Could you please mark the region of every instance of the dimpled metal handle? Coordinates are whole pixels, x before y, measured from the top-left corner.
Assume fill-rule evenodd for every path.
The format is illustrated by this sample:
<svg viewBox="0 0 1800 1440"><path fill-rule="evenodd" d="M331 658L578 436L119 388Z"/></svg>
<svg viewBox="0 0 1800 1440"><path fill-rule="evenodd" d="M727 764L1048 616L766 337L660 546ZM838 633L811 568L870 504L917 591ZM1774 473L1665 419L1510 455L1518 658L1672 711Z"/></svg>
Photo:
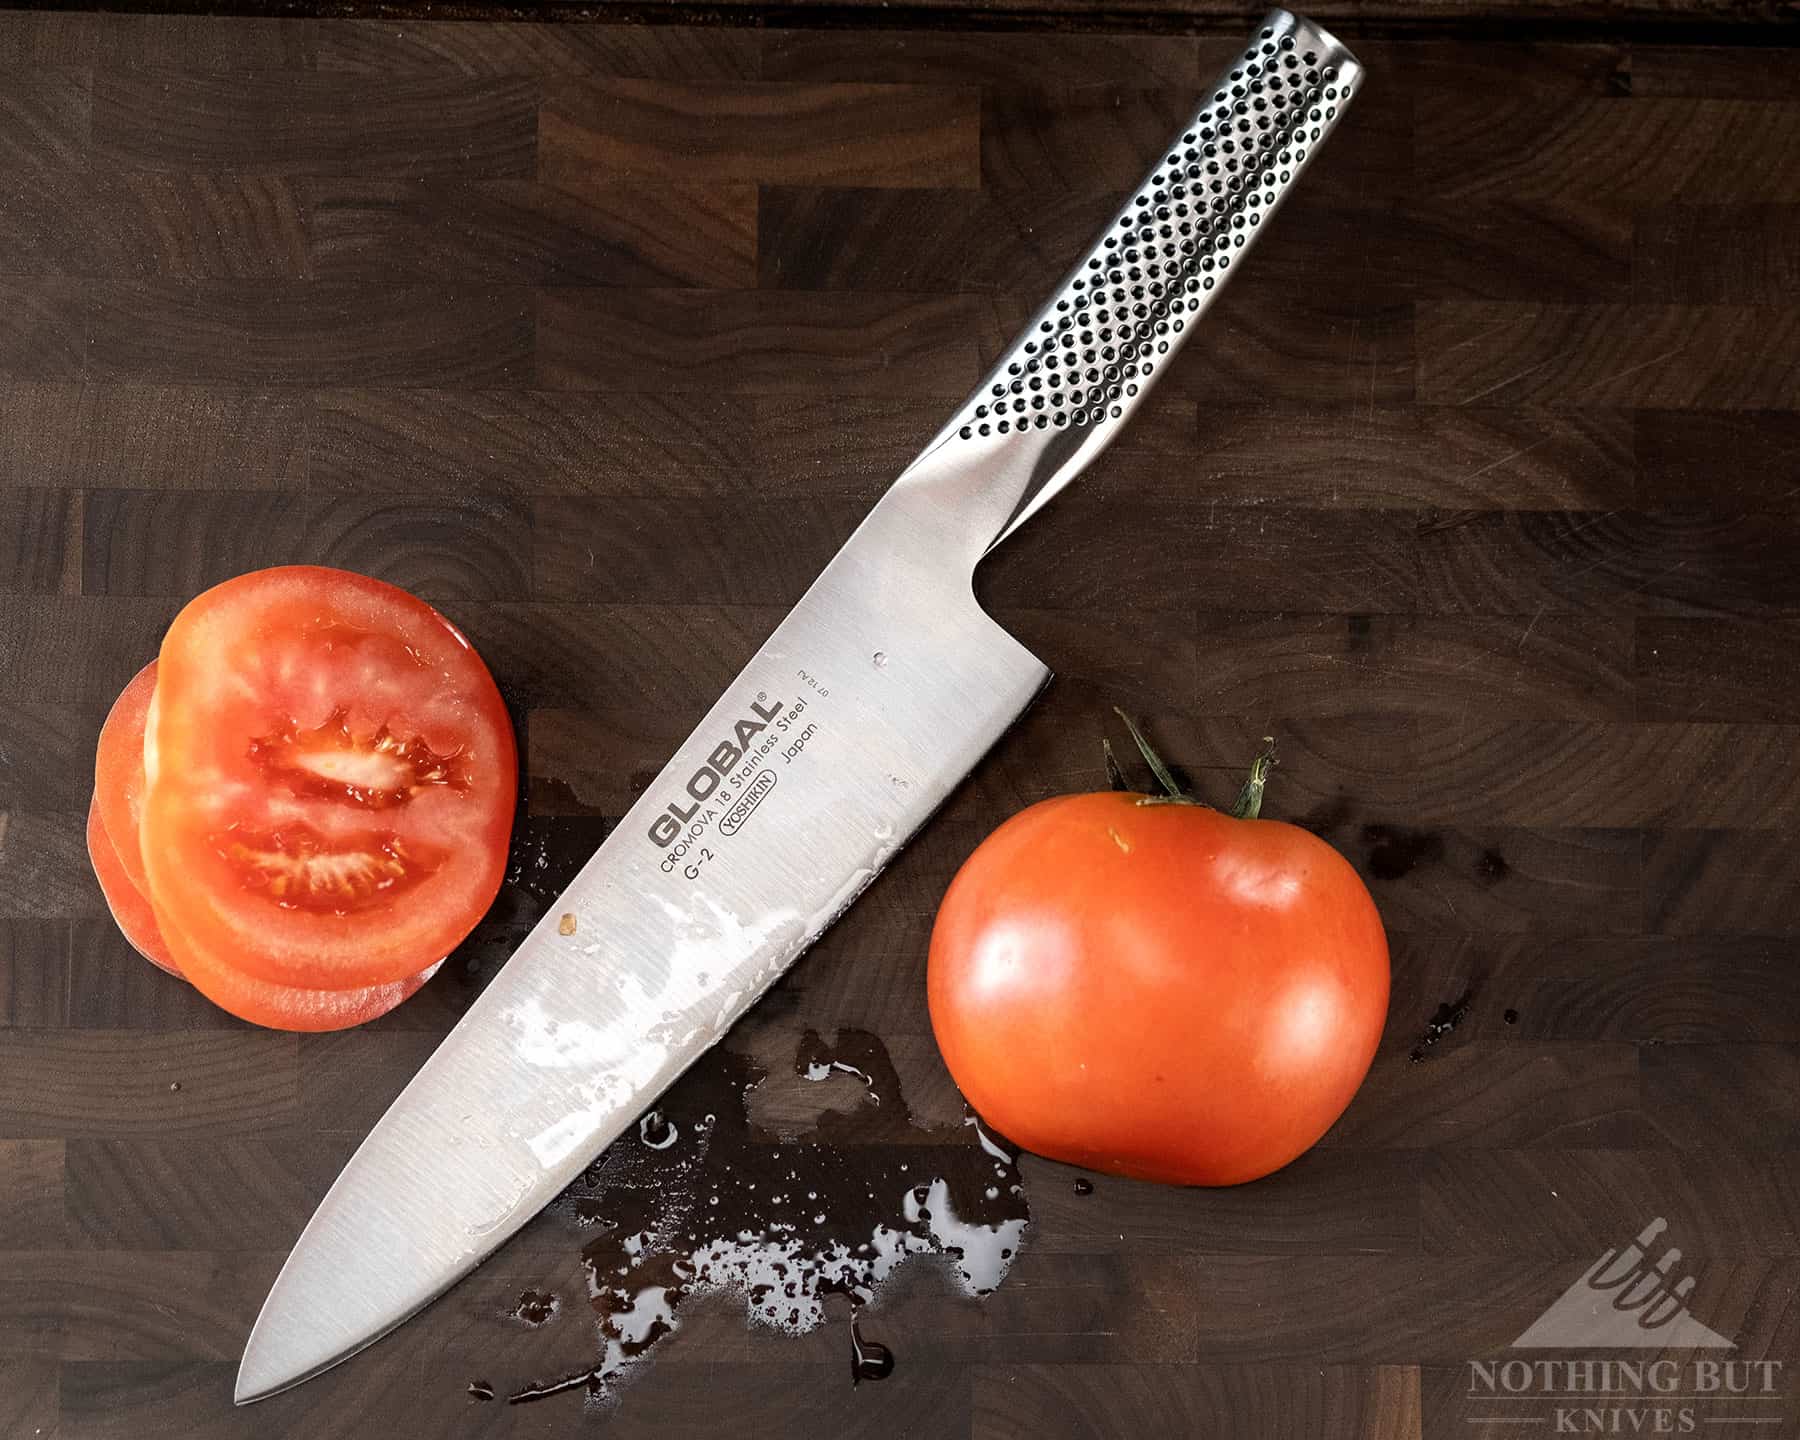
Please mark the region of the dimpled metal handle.
<svg viewBox="0 0 1800 1440"><path fill-rule="evenodd" d="M977 465L997 484L1003 502L991 549L1039 509L1106 446L1163 372L1342 116L1363 78L1360 64L1333 36L1300 16L1274 10L1095 244L925 452L921 463Z"/></svg>

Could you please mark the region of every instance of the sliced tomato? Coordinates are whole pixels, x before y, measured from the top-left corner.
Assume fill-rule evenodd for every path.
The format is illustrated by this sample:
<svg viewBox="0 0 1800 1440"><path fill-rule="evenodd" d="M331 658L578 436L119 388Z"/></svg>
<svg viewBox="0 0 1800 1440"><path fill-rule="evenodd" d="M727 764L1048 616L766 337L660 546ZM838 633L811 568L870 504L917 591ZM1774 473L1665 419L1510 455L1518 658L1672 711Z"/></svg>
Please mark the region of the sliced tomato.
<svg viewBox="0 0 1800 1440"><path fill-rule="evenodd" d="M398 982L337 989L318 989L289 986L262 980L240 968L230 959L211 953L185 933L169 929L173 949L178 950L189 982L212 1002L232 1014L251 1023L278 1030L316 1032L349 1028L368 1022L397 1007L423 986L441 966L441 960Z"/></svg>
<svg viewBox="0 0 1800 1440"><path fill-rule="evenodd" d="M144 743L147 716L156 685L156 661L152 661L138 672L117 698L102 728L97 748L94 802L99 808L101 822L116 854L116 860L141 896L148 896L148 881L138 842L145 780Z"/></svg>
<svg viewBox="0 0 1800 1440"><path fill-rule="evenodd" d="M140 837L152 903L172 949L195 985L218 1000L227 969L286 990L314 991L388 986L407 981L455 947L489 907L502 881L514 809L517 763L512 727L491 676L463 635L436 610L406 592L366 577L318 567L285 567L241 576L200 595L183 610L164 637L146 735L147 784Z"/></svg>
<svg viewBox="0 0 1800 1440"><path fill-rule="evenodd" d="M140 955L172 976L183 977L159 929L151 905L130 877L104 825L99 795L98 791L90 803L86 831L90 860L114 921L125 938Z"/></svg>

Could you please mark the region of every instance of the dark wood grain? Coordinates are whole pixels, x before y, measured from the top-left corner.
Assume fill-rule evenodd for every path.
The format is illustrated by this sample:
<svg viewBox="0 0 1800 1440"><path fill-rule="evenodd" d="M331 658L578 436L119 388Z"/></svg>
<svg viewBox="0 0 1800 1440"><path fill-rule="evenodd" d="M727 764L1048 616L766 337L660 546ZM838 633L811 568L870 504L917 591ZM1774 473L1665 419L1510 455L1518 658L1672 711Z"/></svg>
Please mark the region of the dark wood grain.
<svg viewBox="0 0 1800 1440"><path fill-rule="evenodd" d="M561 189L530 181L500 180L474 184L432 184L387 180L309 180L304 182L314 269L320 277L425 279L451 273L501 283L734 286L754 283L757 194L748 184L683 189L573 175Z"/></svg>
<svg viewBox="0 0 1800 1440"><path fill-rule="evenodd" d="M0 235L7 247L10 268L20 273L105 277L165 276L180 278L304 277L308 272L303 204L292 183L279 176L170 174L151 171L108 171L36 176L36 184L20 185L0 216Z"/></svg>
<svg viewBox="0 0 1800 1440"><path fill-rule="evenodd" d="M1001 1440L1058 1434L1099 1439L1121 1426L1136 1432L1208 1433L1214 1426L1229 1425L1252 1433L1329 1434L1351 1440L1374 1440L1418 1434L1421 1404L1417 1369L1403 1366L1239 1367L1215 1364L1173 1367L1147 1364L1111 1363L1088 1365L984 1366L974 1373L974 1435Z"/></svg>
<svg viewBox="0 0 1800 1440"><path fill-rule="evenodd" d="M536 153L537 89L530 81L509 78L391 77L377 82L351 75L255 71L249 83L229 74L190 74L176 91L155 72L104 67L96 69L91 134L96 153L114 163L155 170L216 170L290 174L529 176Z"/></svg>
<svg viewBox="0 0 1800 1440"><path fill-rule="evenodd" d="M206 383L315 384L517 384L526 382L532 350L531 293L520 287L321 282L287 285L236 280L201 286L184 281L100 282L87 291L88 366L101 379L170 383L186 377Z"/></svg>
<svg viewBox="0 0 1800 1440"><path fill-rule="evenodd" d="M352 19L318 28L317 63L321 71L383 77L423 74L466 76L521 75L591 75L633 79L702 82L755 80L762 69L760 36L735 28L590 23L576 24L512 24L483 21L408 19ZM858 74L853 79L879 78Z"/></svg>
<svg viewBox="0 0 1800 1440"><path fill-rule="evenodd" d="M979 176L977 91L966 87L780 83L691 85L626 79L574 80L549 80L538 132L540 177L562 185L597 171L600 175L717 182L975 187Z"/></svg>
<svg viewBox="0 0 1800 1440"><path fill-rule="evenodd" d="M1324 4L1368 66L1366 93L1188 348L1105 459L982 566L978 596L1058 677L1040 701L726 1044L778 1066L807 1029L879 1036L913 1115L951 1127L963 1109L933 1041L922 973L938 899L970 849L1022 805L1107 783L1099 746L1128 708L1202 798L1227 804L1266 734L1281 755L1264 810L1324 837L1364 876L1389 931L1394 992L1373 1073L1322 1145L1259 1184L1213 1192L1155 1187L1023 1160L1033 1223L1014 1274L979 1303L931 1264L902 1267L863 1321L900 1359L885 1382L850 1387L843 1301L806 1337L750 1328L728 1298L703 1302L608 1409L475 1402L466 1387L579 1372L596 1354L575 1221L552 1208L443 1301L354 1361L251 1410L228 1402L236 1357L280 1260L353 1147L508 957L544 903L518 882L412 1002L345 1036L278 1036L238 1022L130 953L88 872L83 828L99 724L188 595L238 570L285 562L338 564L399 582L441 605L490 663L520 727L520 855L593 847L1130 189L1235 48L1243 16L1214 1L927 0L806 10L720 0L710 7L525 17L489 6L338 16L0 10L0 1435L150 1440L703 1434L961 1440L1164 1434L1414 1440L1514 1434L1467 1404L1467 1360L1498 1354L1587 1264L1661 1214L1699 1280L1692 1307L1750 1358L1800 1355L1800 670L1800 52L1772 2L1501 3ZM778 1085L750 1102L767 1135L806 1120ZM1441 1005L1469 995L1468 1016L1415 1063L1410 1056ZM542 1331L509 1315L527 1285L565 1300Z"/></svg>
<svg viewBox="0 0 1800 1440"><path fill-rule="evenodd" d="M51 277L31 279L0 277L0 376L37 380L73 379L82 372L86 347L86 324L79 286L68 279Z"/></svg>
<svg viewBox="0 0 1800 1440"><path fill-rule="evenodd" d="M1800 306L1747 307L1506 305L1452 301L1419 305L1417 327L1419 397L1432 403L1544 403L1652 408L1800 409L1800 380L1777 358L1800 340Z"/></svg>
<svg viewBox="0 0 1800 1440"><path fill-rule="evenodd" d="M0 403L7 417L7 444L0 448L0 487L39 486L220 490L303 489L307 480L307 399L298 393L187 384L129 385L0 381Z"/></svg>
<svg viewBox="0 0 1800 1440"><path fill-rule="evenodd" d="M0 1134L11 1136L197 1135L246 1133L293 1119L297 1096L297 1036L240 1031L232 1033L170 1033L148 1038L137 1032L49 1031L19 1026L0 1035L0 1095Z"/></svg>

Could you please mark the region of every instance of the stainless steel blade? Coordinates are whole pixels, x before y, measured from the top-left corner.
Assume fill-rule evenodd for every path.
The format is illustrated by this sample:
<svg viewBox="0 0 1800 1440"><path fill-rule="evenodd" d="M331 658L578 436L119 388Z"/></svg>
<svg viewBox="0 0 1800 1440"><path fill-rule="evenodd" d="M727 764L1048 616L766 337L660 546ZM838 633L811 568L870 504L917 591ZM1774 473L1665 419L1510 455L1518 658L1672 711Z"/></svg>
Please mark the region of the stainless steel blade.
<svg viewBox="0 0 1800 1440"><path fill-rule="evenodd" d="M980 543L950 535L925 486L892 492L814 585L390 1109L328 1193L279 1276L248 1342L236 1389L242 1403L316 1375L407 1319L480 1261L558 1193L761 995L810 941L841 912L1031 700L1049 672L978 609L967 581Z"/></svg>
<svg viewBox="0 0 1800 1440"><path fill-rule="evenodd" d="M851 901L1029 703L1050 673L976 606L971 577L982 556L1086 467L1130 415L1342 112L1360 72L1341 45L1309 23L1276 10L1121 213L970 399L900 477L371 1133L320 1205L274 1285L247 1345L235 1392L240 1404L291 1386L346 1358L422 1308L515 1233L712 1044Z"/></svg>

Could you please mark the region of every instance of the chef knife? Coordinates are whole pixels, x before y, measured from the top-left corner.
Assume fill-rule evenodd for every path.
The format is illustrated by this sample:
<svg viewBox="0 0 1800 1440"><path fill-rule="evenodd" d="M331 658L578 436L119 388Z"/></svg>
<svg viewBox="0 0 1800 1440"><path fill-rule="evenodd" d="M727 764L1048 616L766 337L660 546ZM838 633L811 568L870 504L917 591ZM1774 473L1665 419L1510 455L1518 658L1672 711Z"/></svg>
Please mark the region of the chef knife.
<svg viewBox="0 0 1800 1440"><path fill-rule="evenodd" d="M1029 704L1051 673L977 606L971 584L976 563L1088 466L1132 416L1360 89L1361 67L1336 39L1304 18L1273 10L1095 243L965 403L900 476L378 1123L328 1192L277 1278L248 1341L234 1395L243 1404L301 1382L360 1350L443 1294L561 1191L743 1013L861 891Z"/></svg>

